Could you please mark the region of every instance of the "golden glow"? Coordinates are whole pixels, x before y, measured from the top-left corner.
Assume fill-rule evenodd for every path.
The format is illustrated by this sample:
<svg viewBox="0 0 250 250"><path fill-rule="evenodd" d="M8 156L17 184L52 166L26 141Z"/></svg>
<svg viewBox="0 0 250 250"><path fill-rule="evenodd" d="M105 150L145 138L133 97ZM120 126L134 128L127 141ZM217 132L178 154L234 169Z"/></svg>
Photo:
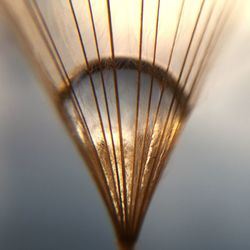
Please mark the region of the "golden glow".
<svg viewBox="0 0 250 250"><path fill-rule="evenodd" d="M93 177L106 204L120 240L133 243L136 239L153 193L158 182L185 116L193 96L197 96L196 90L207 66L213 49L227 16L231 0L180 0L176 1L138 0L86 0L28 1L22 0L16 1L2 0L0 3L15 26L32 59L38 66L44 76L45 82L52 89L56 105L79 149ZM123 72L125 63L134 65L135 61L140 66L143 61L146 65L143 72L139 66ZM245 1L246 19L249 24L250 1ZM124 65L118 60L121 56L126 57ZM102 68L95 69L90 67L102 64ZM84 71L85 77L81 78ZM105 74L101 74L102 69Z"/></svg>
<svg viewBox="0 0 250 250"><path fill-rule="evenodd" d="M98 104L100 109L101 117L99 117L96 109L94 96L92 92L91 86L87 77L81 80L74 88L79 101L80 107L86 120L86 126L83 126L83 121L77 117L75 109L73 108L71 99L65 99L67 109L65 111L68 117L74 117L74 119L69 119L70 127L73 127L72 133L79 138L80 143L90 159L88 165L91 172L102 172L103 176L100 175L96 180L100 184L102 189L108 190L110 199L108 196L106 202L114 222L119 237L123 237L132 238L137 236L142 220L141 215L146 209L153 191L158 181L157 178L165 167L165 159L163 155L167 154L173 143L179 124L182 123L182 116L183 104L177 103L174 109L170 110L170 104L174 93L167 87L163 93L162 100L159 107L159 112L156 117L156 109L159 101L159 97L162 90L162 84L156 78L153 83L153 87L154 97L151 101L152 108L148 114L148 126L146 131L146 122L148 103L148 99L151 75L142 73L140 108L139 108L137 133L135 138L135 120L137 77L138 71L129 70L117 71L119 80L120 104L121 113L122 145L120 141L120 133L117 118L117 112L114 101L115 97L114 84L112 78L113 74L111 70L105 70L105 88L108 92L109 108L112 130L110 131L107 114L104 104L104 96L100 87L101 83L100 78L95 78L98 73L91 75L95 80L95 90L98 97ZM88 145L92 145L97 150L91 151ZM90 137L86 134L86 127L90 133ZM170 113L169 119L166 118L169 111ZM135 140L137 143L135 148Z"/></svg>

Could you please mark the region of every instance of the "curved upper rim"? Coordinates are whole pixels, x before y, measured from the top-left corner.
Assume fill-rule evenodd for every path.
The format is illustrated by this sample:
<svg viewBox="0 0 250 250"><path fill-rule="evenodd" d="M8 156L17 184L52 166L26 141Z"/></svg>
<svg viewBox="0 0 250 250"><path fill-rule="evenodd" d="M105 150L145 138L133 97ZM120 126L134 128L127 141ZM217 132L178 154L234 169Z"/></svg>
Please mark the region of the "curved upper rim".
<svg viewBox="0 0 250 250"><path fill-rule="evenodd" d="M93 60L89 62L88 67L86 67L76 74L71 80L71 84L74 85L78 83L85 78L90 76L92 74L106 70L114 70L112 69L119 70L126 69L139 71L146 74L150 75L154 79L158 80L158 82L162 84L164 88L169 88L178 100L180 106L184 107L185 113L188 113L190 109L188 102L188 97L174 77L162 67L158 65L154 65L151 63L143 59L139 61L138 59L126 57L117 57L113 60L112 58L103 58L100 60ZM70 88L64 88L60 90L60 95L63 100L69 96L70 92Z"/></svg>

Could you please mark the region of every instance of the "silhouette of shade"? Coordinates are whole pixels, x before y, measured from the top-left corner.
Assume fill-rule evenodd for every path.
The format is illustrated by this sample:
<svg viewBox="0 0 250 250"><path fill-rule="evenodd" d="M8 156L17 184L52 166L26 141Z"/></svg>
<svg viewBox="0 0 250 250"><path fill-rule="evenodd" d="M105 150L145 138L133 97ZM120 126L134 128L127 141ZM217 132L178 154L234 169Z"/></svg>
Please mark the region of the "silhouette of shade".
<svg viewBox="0 0 250 250"><path fill-rule="evenodd" d="M40 74L69 132L86 162L110 213L121 247L128 249L132 247L137 238L150 201L180 130L196 99L199 92L199 87L215 46L232 6L230 0L220 1L193 0L188 1L122 0L51 1L47 0L41 1L29 0L11 1L3 0L0 3L20 38L23 46Z"/></svg>

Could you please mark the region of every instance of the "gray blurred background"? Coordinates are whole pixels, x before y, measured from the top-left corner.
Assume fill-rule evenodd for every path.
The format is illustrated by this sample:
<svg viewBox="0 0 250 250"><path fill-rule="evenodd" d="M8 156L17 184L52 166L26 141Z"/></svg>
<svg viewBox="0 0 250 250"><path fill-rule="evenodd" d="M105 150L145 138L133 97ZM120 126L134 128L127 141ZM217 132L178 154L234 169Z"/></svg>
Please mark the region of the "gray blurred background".
<svg viewBox="0 0 250 250"><path fill-rule="evenodd" d="M201 97L184 130L153 199L140 235L137 249L177 249L250 250L250 76L250 23L243 20L230 40L222 46L220 55L206 79L206 86ZM99 195L76 149L66 132L46 93L23 56L10 32L0 24L0 250L42 250L115 249L115 241L112 227Z"/></svg>

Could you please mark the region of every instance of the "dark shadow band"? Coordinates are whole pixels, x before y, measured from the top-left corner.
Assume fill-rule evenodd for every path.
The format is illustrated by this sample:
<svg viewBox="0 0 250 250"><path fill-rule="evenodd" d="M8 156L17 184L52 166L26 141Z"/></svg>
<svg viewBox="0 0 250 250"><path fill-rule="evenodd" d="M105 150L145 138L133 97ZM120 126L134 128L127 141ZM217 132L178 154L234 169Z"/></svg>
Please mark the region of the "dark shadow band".
<svg viewBox="0 0 250 250"><path fill-rule="evenodd" d="M110 58L102 58L100 61L96 60L90 61L88 67L82 70L71 79L71 83L74 89L74 85L78 83L90 75L97 73L101 71L110 70L122 70L124 69L133 70L147 74L151 76L155 79L161 84L163 84L163 88L169 88L175 97L180 106L185 106L184 109L186 114L190 109L188 102L188 98L186 94L182 89L180 85L174 78L172 75L159 65L155 65L145 60L138 60L133 58L123 57L116 57L114 61ZM60 95L62 99L68 98L70 93L70 88L65 89L61 90Z"/></svg>

